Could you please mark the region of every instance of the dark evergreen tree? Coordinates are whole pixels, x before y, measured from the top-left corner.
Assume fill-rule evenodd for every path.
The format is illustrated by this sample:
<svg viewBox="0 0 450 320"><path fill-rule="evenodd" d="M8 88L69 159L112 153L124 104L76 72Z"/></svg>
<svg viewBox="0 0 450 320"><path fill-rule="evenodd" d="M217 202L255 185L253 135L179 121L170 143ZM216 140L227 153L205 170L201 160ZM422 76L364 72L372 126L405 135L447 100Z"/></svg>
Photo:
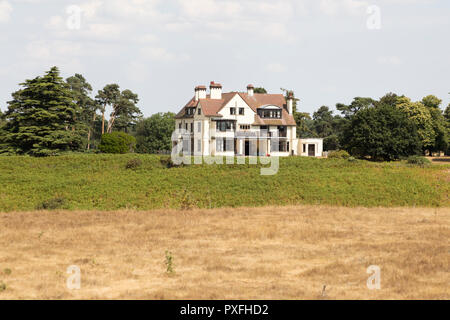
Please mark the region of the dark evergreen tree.
<svg viewBox="0 0 450 320"><path fill-rule="evenodd" d="M82 143L80 138L75 132L76 106L73 102L71 93L60 76L58 67L54 67L43 76L28 80L21 84L22 88L12 94L13 100L8 103L8 109L5 114L7 122L3 129L5 133L2 142L3 147L1 152L6 153L28 154L36 156L42 156L53 155L65 150L78 150Z"/></svg>

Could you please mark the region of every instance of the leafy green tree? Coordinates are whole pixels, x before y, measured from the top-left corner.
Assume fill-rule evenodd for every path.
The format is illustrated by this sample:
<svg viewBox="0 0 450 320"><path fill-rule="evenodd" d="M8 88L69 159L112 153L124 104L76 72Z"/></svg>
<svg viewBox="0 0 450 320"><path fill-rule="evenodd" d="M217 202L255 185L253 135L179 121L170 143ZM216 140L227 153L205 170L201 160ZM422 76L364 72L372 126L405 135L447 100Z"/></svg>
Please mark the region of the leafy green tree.
<svg viewBox="0 0 450 320"><path fill-rule="evenodd" d="M265 88L261 87L256 87L258 88L254 88L254 93L265 94L267 94L267 92Z"/></svg>
<svg viewBox="0 0 450 320"><path fill-rule="evenodd" d="M430 150L434 152L446 151L448 147L449 142L448 141L449 138L446 126L446 123L444 115L440 107L442 100L433 95L428 95L422 99L422 104L427 107L430 113L435 137L434 145Z"/></svg>
<svg viewBox="0 0 450 320"><path fill-rule="evenodd" d="M102 135L104 134L105 130L105 117L106 107L115 105L118 101L120 96L120 92L119 85L115 84L107 84L103 89L98 91L98 93L96 97L97 102L100 106L100 110L102 115L102 120L101 131Z"/></svg>
<svg viewBox="0 0 450 320"><path fill-rule="evenodd" d="M370 98L359 97L355 97L353 101L352 101L350 105L346 105L341 103L336 104L336 106L337 110L341 112L344 116L344 117L349 119L359 111L366 108L373 107L376 101L374 99Z"/></svg>
<svg viewBox="0 0 450 320"><path fill-rule="evenodd" d="M175 127L175 114L170 112L165 113L158 113L139 121L136 127L137 152L142 153L154 153L165 150L171 150L171 136Z"/></svg>
<svg viewBox="0 0 450 320"><path fill-rule="evenodd" d="M407 97L399 97L397 100L397 108L405 113L415 124L422 144L423 151L428 150L433 150L435 142L436 136L435 132L433 128L433 122L432 117L430 112L426 106L420 102L413 102Z"/></svg>
<svg viewBox="0 0 450 320"><path fill-rule="evenodd" d="M112 110L106 132L111 133L115 124L118 130L127 131L129 127L134 125L141 115L141 110L135 105L139 102L138 95L127 89L121 92L118 84L110 84L105 86L103 90L100 90L96 98L101 107L102 117L102 128L104 128L105 120L105 111L107 106L111 106Z"/></svg>
<svg viewBox="0 0 450 320"><path fill-rule="evenodd" d="M13 100L8 103L8 109L5 114L7 122L3 129L5 133L2 142L2 152L7 153L29 154L36 156L42 156L53 155L66 150L78 150L82 144L81 140L74 130L77 105L72 100L72 94L59 74L58 68L54 67L44 75L21 83L22 88L12 94Z"/></svg>
<svg viewBox="0 0 450 320"><path fill-rule="evenodd" d="M83 137L85 141L84 145L86 145L88 150L91 148L91 140L94 123L97 115L97 110L101 107L89 96L92 92L92 87L81 74L75 74L75 75L66 79L67 84L72 93L73 101L77 106L76 113L77 131L81 136L86 135L86 139Z"/></svg>
<svg viewBox="0 0 450 320"><path fill-rule="evenodd" d="M135 137L123 132L116 132L118 131L110 133L106 133L102 135L101 142L99 146L99 150L104 153L121 154L130 153L134 152L135 144L136 146L136 141Z"/></svg>
<svg viewBox="0 0 450 320"><path fill-rule="evenodd" d="M421 142L414 121L408 118L407 114L399 108L388 105L379 105L376 107L364 108L355 113L350 122L350 126L346 127L344 134L345 148L351 155L358 157L369 157L374 161L385 160L389 161L420 153L421 149Z"/></svg>

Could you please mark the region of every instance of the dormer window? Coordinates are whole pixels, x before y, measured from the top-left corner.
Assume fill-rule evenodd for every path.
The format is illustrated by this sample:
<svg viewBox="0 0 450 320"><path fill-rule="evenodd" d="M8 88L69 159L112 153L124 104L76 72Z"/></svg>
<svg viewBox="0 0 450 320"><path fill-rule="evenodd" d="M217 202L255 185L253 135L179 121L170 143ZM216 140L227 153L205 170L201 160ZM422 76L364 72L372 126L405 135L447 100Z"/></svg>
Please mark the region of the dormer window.
<svg viewBox="0 0 450 320"><path fill-rule="evenodd" d="M194 115L195 111L195 108L190 107L186 109L186 115Z"/></svg>
<svg viewBox="0 0 450 320"><path fill-rule="evenodd" d="M201 115L201 109L199 107L198 111L198 115Z"/></svg>
<svg viewBox="0 0 450 320"><path fill-rule="evenodd" d="M230 109L230 115L236 115L236 108L232 107Z"/></svg>
<svg viewBox="0 0 450 320"><path fill-rule="evenodd" d="M282 115L282 110L280 107L273 105L267 105L258 109L257 111L260 118L264 118L281 119Z"/></svg>

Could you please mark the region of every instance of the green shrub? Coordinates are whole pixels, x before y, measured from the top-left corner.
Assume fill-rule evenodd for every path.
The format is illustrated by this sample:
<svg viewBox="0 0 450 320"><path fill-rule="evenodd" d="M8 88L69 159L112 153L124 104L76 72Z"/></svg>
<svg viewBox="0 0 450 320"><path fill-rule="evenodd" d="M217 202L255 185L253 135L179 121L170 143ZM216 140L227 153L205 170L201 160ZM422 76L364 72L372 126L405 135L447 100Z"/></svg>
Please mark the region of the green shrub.
<svg viewBox="0 0 450 320"><path fill-rule="evenodd" d="M101 142L99 146L99 150L104 153L119 154L131 153L135 151L134 150L136 143L136 139L132 136L123 132L111 132L113 133L102 134Z"/></svg>
<svg viewBox="0 0 450 320"><path fill-rule="evenodd" d="M427 158L420 156L411 156L407 158L407 163L413 165L422 166L426 166L431 164L431 163Z"/></svg>
<svg viewBox="0 0 450 320"><path fill-rule="evenodd" d="M339 159L348 159L350 158L350 154L346 151L344 150L340 150L338 151L334 151L329 153L328 158Z"/></svg>
<svg viewBox="0 0 450 320"><path fill-rule="evenodd" d="M128 161L125 167L127 169L133 169L133 170L138 168L142 166L142 161L140 159L136 158L137 159L132 159Z"/></svg>
<svg viewBox="0 0 450 320"><path fill-rule="evenodd" d="M62 197L57 197L44 201L35 208L38 210L50 210L61 209L63 206L65 202L65 199Z"/></svg>
<svg viewBox="0 0 450 320"><path fill-rule="evenodd" d="M161 165L166 168L170 168L174 167L183 166L183 164L178 165L173 162L171 156L161 156L160 161Z"/></svg>

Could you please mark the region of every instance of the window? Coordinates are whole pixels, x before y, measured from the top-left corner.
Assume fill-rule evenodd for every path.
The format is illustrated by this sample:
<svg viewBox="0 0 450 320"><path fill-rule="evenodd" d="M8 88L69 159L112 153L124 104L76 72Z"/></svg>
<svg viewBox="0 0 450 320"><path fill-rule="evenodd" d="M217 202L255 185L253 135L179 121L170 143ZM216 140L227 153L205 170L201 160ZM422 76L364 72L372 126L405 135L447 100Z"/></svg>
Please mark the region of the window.
<svg viewBox="0 0 450 320"><path fill-rule="evenodd" d="M197 151L200 152L201 152L202 147L201 144L201 140L197 140Z"/></svg>
<svg viewBox="0 0 450 320"><path fill-rule="evenodd" d="M217 138L216 141L216 150L217 152L221 152L234 151L234 139L221 138Z"/></svg>
<svg viewBox="0 0 450 320"><path fill-rule="evenodd" d="M240 125L240 129L243 130L249 130L250 129L250 125Z"/></svg>
<svg viewBox="0 0 450 320"><path fill-rule="evenodd" d="M180 121L179 126L180 131L182 127L182 123Z"/></svg>
<svg viewBox="0 0 450 320"><path fill-rule="evenodd" d="M198 115L201 115L201 109L199 107L198 111Z"/></svg>
<svg viewBox="0 0 450 320"><path fill-rule="evenodd" d="M244 115L244 108L239 108L239 115Z"/></svg>
<svg viewBox="0 0 450 320"><path fill-rule="evenodd" d="M185 126L186 132L188 129L188 124L186 122Z"/></svg>
<svg viewBox="0 0 450 320"><path fill-rule="evenodd" d="M234 130L235 126L235 125L233 121L222 120L216 122L216 127L218 131L224 132Z"/></svg>
<svg viewBox="0 0 450 320"><path fill-rule="evenodd" d="M189 131L194 132L194 130L193 123L190 124L190 128L191 130Z"/></svg>
<svg viewBox="0 0 450 320"><path fill-rule="evenodd" d="M258 115L262 118L281 118L281 109L268 109L270 110L264 109L258 109Z"/></svg>
<svg viewBox="0 0 450 320"><path fill-rule="evenodd" d="M232 115L236 115L236 108L232 107L231 109L230 107L230 114Z"/></svg>
<svg viewBox="0 0 450 320"><path fill-rule="evenodd" d="M303 144L303 153L306 153L306 144Z"/></svg>
<svg viewBox="0 0 450 320"><path fill-rule="evenodd" d="M198 133L201 133L202 129L202 128L201 124L203 123L199 122L198 123Z"/></svg>

